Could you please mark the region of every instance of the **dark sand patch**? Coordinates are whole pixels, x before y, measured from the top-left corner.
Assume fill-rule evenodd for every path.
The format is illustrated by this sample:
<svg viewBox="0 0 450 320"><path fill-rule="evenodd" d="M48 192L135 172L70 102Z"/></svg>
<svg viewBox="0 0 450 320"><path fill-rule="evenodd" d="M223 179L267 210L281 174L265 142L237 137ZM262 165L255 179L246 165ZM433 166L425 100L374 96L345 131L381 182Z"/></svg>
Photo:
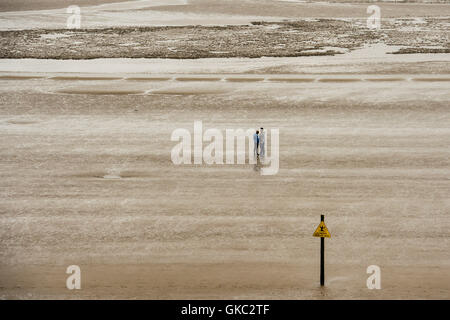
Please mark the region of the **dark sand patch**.
<svg viewBox="0 0 450 320"><path fill-rule="evenodd" d="M27 76L13 75L9 76L5 75L1 75L3 76L0 76L0 80L26 80L37 79L41 79L45 77L39 76Z"/></svg>
<svg viewBox="0 0 450 320"><path fill-rule="evenodd" d="M34 124L38 123L38 121L26 120L8 120L7 123L12 124L19 125L23 125Z"/></svg>
<svg viewBox="0 0 450 320"><path fill-rule="evenodd" d="M54 80L73 81L87 81L106 80L120 80L123 78L119 77L87 77L79 76L81 77L73 76L55 76L57 77L52 77L48 79Z"/></svg>
<svg viewBox="0 0 450 320"><path fill-rule="evenodd" d="M168 77L131 77L129 78L125 78L125 80L130 81L168 81L172 79Z"/></svg>
<svg viewBox="0 0 450 320"><path fill-rule="evenodd" d="M216 81L220 81L223 79L219 78L215 78L197 77L179 77L175 79L176 81L197 82L209 81L213 82Z"/></svg>
<svg viewBox="0 0 450 320"><path fill-rule="evenodd" d="M411 80L415 81L428 82L435 82L450 81L450 78L414 78Z"/></svg>
<svg viewBox="0 0 450 320"><path fill-rule="evenodd" d="M222 89L217 89L211 88L213 89L201 88L172 88L168 89L163 89L151 91L150 94L165 95L197 95L222 94L228 92L228 90Z"/></svg>
<svg viewBox="0 0 450 320"><path fill-rule="evenodd" d="M405 81L408 79L402 78L368 78L363 80L366 80L364 81L377 82L390 82L401 81Z"/></svg>
<svg viewBox="0 0 450 320"><path fill-rule="evenodd" d="M155 176L153 173L153 175L148 172L140 171L124 171L119 175L123 178L144 178L153 177Z"/></svg>
<svg viewBox="0 0 450 320"><path fill-rule="evenodd" d="M69 175L69 177L80 178L93 178L98 179L102 178L106 175L109 174L103 171L94 171L92 172L86 172Z"/></svg>
<svg viewBox="0 0 450 320"><path fill-rule="evenodd" d="M69 88L65 89L57 90L56 93L73 94L99 95L130 95L143 94L146 92L142 90L118 89L109 90L107 89L98 89L92 88L94 89L80 88Z"/></svg>
<svg viewBox="0 0 450 320"><path fill-rule="evenodd" d="M263 78L227 78L224 80L231 82L255 82L262 81L265 79Z"/></svg>
<svg viewBox="0 0 450 320"><path fill-rule="evenodd" d="M269 78L268 81L277 82L313 82L316 80L312 78Z"/></svg>
<svg viewBox="0 0 450 320"><path fill-rule="evenodd" d="M319 82L335 82L342 83L353 82L357 82L362 81L362 79L354 78L325 78L321 79L318 79Z"/></svg>

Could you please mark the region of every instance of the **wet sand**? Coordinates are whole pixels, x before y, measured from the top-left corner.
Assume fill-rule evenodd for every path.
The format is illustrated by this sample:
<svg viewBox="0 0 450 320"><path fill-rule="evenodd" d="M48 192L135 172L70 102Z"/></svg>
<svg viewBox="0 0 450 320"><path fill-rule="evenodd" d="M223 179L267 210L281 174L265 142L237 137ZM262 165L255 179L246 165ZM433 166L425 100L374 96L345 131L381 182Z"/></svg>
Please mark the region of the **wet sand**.
<svg viewBox="0 0 450 320"><path fill-rule="evenodd" d="M332 57L172 59L104 59L78 60L0 59L0 226L0 298L41 299L396 299L450 299L450 203L449 54L387 54L393 47L380 43ZM170 6L145 7L139 2L82 8L85 28L134 25L238 24L296 16L365 16L367 5L317 4L274 5L275 1L249 2L192 1L185 5L173 0ZM256 165L174 165L169 156L175 143L170 141L171 132L179 127L193 131L193 122L201 119L205 129L272 128L280 129L280 172L275 176L261 176ZM1 13L0 30L64 28L67 17L64 8L55 10ZM448 6L380 4L386 16L442 16ZM319 288L319 239L311 237L323 213L332 238L326 240L326 288ZM69 291L66 287L68 265L81 266L82 290ZM381 267L382 290L368 290L366 269L370 264Z"/></svg>
<svg viewBox="0 0 450 320"><path fill-rule="evenodd" d="M448 76L426 74L381 75L356 73L343 76L316 74L260 74L256 77L236 72L244 66L229 66L233 74L194 74L188 63L176 73L150 73L164 68L164 64L147 64L147 72L121 73L119 64L109 73L95 73L103 68L99 63L91 74L68 72L85 62L55 62L53 73L25 72L26 63L11 73L15 63L1 64L2 76L20 75L24 78L1 78L1 196L0 297L5 298L69 298L194 299L198 298L379 299L446 299L450 297L449 213L450 169L450 145ZM170 161L171 132L178 127L193 130L194 120L202 120L205 128L280 128L280 172L273 176L261 176L252 165L218 166L197 165L176 166ZM321 215L325 214L332 238L326 240L326 289L318 287L319 240L311 236ZM70 291L65 288L66 266L78 264L82 271L82 291ZM373 264L381 266L383 290L368 290L366 268ZM311 78L310 82L269 81L275 79ZM227 78L263 78L259 81L227 81ZM360 79L354 82L342 81L342 77ZM198 66L207 65L209 60L200 60ZM216 80L198 81L199 76Z"/></svg>

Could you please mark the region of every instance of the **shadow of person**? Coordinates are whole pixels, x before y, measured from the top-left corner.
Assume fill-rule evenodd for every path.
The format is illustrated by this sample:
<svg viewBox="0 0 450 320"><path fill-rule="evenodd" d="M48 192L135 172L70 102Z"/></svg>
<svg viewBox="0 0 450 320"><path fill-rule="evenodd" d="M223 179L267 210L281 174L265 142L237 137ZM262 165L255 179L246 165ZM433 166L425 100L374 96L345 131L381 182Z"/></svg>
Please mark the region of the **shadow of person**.
<svg viewBox="0 0 450 320"><path fill-rule="evenodd" d="M253 170L256 172L260 172L262 165L261 161L260 160L260 156L258 155L256 159L256 163L254 165Z"/></svg>

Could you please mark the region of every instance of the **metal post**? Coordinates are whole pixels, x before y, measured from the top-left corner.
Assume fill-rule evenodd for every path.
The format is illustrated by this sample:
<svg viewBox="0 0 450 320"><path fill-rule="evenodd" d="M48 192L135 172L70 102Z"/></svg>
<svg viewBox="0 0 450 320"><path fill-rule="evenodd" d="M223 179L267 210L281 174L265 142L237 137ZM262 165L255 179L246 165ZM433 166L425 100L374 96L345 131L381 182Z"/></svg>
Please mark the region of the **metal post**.
<svg viewBox="0 0 450 320"><path fill-rule="evenodd" d="M324 286L325 282L325 277L324 258L324 250L325 252L324 243L324 237L321 237L321 246L320 251L321 249L320 258L320 285L323 286ZM321 221L324 221L324 215L321 215Z"/></svg>

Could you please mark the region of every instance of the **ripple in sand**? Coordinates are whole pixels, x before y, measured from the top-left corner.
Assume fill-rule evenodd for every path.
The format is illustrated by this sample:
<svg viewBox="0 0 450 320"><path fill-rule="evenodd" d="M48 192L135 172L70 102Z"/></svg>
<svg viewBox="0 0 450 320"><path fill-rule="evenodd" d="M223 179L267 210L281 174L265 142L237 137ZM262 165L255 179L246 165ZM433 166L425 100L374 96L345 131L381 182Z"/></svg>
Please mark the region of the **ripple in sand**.
<svg viewBox="0 0 450 320"><path fill-rule="evenodd" d="M93 179L91 178L98 179L121 179L122 177L121 175L115 172L97 171L93 171L89 172L83 172L70 175L69 176L71 177L85 179Z"/></svg>
<svg viewBox="0 0 450 320"><path fill-rule="evenodd" d="M8 120L7 123L17 125L26 125L39 123L37 121L27 120Z"/></svg>
<svg viewBox="0 0 450 320"><path fill-rule="evenodd" d="M305 82L313 82L316 80L313 78L269 78L268 81L275 82L294 82L292 83L300 82L298 83Z"/></svg>
<svg viewBox="0 0 450 320"><path fill-rule="evenodd" d="M0 80L24 80L37 79L41 79L45 77L40 76L29 76L11 75L2 75L1 77L0 75Z"/></svg>
<svg viewBox="0 0 450 320"><path fill-rule="evenodd" d="M450 81L450 78L414 78L411 80L415 81L430 82L439 82Z"/></svg>
<svg viewBox="0 0 450 320"><path fill-rule="evenodd" d="M166 89L154 90L149 92L150 94L167 95L197 95L218 94L222 94L228 92L227 90L211 88L212 89L202 88L204 87L200 88L170 88Z"/></svg>
<svg viewBox="0 0 450 320"><path fill-rule="evenodd" d="M231 82L255 82L262 81L265 79L263 78L242 78L238 77L236 78L227 78L224 80Z"/></svg>
<svg viewBox="0 0 450 320"><path fill-rule="evenodd" d="M131 78L127 78L124 80L131 81L168 81L172 79L168 77L129 77Z"/></svg>
<svg viewBox="0 0 450 320"><path fill-rule="evenodd" d="M119 80L123 78L119 77L92 77L86 76L88 77L78 76L57 76L55 77L51 77L48 79L55 80L74 81L78 81L82 80L83 81L89 81L108 80Z"/></svg>
<svg viewBox="0 0 450 320"><path fill-rule="evenodd" d="M103 89L99 89L91 88L93 89L79 88L66 88L68 89L63 89L55 91L56 93L71 94L75 94L96 95L130 95L143 94L146 92L142 90L118 89L109 90Z"/></svg>
<svg viewBox="0 0 450 320"><path fill-rule="evenodd" d="M366 81L375 82L390 82L401 81L405 81L408 79L402 78L368 78L364 80Z"/></svg>
<svg viewBox="0 0 450 320"><path fill-rule="evenodd" d="M318 81L323 82L335 82L339 83L354 82L362 81L362 79L356 78L323 78L318 80Z"/></svg>
<svg viewBox="0 0 450 320"><path fill-rule="evenodd" d="M179 77L174 80L178 81L195 82L209 81L213 82L214 81L220 81L223 79L219 78L215 78L197 77Z"/></svg>

